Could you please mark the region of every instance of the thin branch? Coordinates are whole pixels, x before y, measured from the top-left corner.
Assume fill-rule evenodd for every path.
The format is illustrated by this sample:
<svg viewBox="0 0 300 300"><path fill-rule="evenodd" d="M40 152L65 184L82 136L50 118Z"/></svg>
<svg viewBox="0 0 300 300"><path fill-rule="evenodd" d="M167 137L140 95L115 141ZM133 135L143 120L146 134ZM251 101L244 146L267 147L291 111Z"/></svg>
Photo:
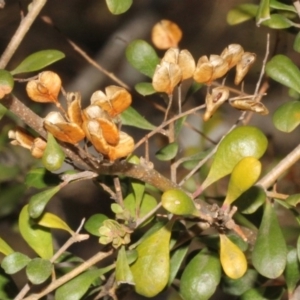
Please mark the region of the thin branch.
<svg viewBox="0 0 300 300"><path fill-rule="evenodd" d="M48 0L33 0L30 9L28 13L22 20L18 28L7 47L6 48L0 59L0 69L4 69L19 46L28 31L47 1Z"/></svg>
<svg viewBox="0 0 300 300"><path fill-rule="evenodd" d="M65 275L54 281L41 292L37 294L30 295L29 297L24 298L24 300L37 300L48 294L59 287L88 269L100 261L111 255L113 253L113 249L108 252L99 252L95 255Z"/></svg>
<svg viewBox="0 0 300 300"><path fill-rule="evenodd" d="M267 189L273 185L278 179L281 176L292 166L300 159L300 145L297 146L297 147L284 158L267 174L261 179L259 181L256 185L260 185L265 189Z"/></svg>

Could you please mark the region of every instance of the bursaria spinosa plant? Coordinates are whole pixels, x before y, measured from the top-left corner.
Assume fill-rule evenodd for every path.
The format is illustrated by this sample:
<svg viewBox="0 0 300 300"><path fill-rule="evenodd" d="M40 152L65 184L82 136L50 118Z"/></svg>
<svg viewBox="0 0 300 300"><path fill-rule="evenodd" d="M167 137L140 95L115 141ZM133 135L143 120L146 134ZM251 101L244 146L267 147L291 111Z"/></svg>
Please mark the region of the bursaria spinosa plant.
<svg viewBox="0 0 300 300"><path fill-rule="evenodd" d="M0 80L1 118L6 114L12 122L19 121L3 133L3 139L9 139L11 149L22 148L33 157L29 171L23 176L18 166L3 167L5 176L0 177L1 191L12 198L3 203L2 218L18 214L18 233L33 251L31 256L13 246L0 234L1 267L0 272L0 299L42 299L47 296L57 300L74 299L130 299L134 293L149 298L195 300L218 299L299 299L300 262L299 213L296 207L300 198L299 194L284 194L276 184L300 157L299 145L278 162L277 157L272 163L264 158L268 147L268 139L263 129L252 125L252 117L269 118L270 103L265 100L271 79L290 89L293 100L285 102L275 109L272 119L275 129L288 133L296 129L299 124L300 71L290 58L278 52L276 45L270 52L274 31L293 27L294 33L299 29L300 1L288 6L282 2L261 0L259 4L242 4L227 12L227 22L232 26L253 19L258 26L268 26L272 31L266 38L265 54L255 53L255 45L248 50L238 40L210 53L193 53L182 43L183 31L174 21L164 19L152 25L151 40L134 39L128 42L124 54L131 67L145 76L144 82L139 82L132 88L100 65L95 65L113 82L92 92L87 98L80 90L68 91L59 73L53 71L52 64L58 64L66 55L59 50L41 50L26 57L12 71L7 65L24 36L45 4L47 0L34 1L0 59ZM111 198L110 212L96 210L75 229L51 210L48 204L64 187L90 179ZM68 250L77 241L82 248L86 239L95 239L99 248L92 256L84 260ZM160 124L153 124L135 109L135 99L150 104L160 117ZM296 223L291 240L284 234L285 229L278 217L277 209L284 213L290 212ZM133 0L106 0L110 12L115 15L124 13L131 7ZM216 141L210 138L210 129L225 120L231 127ZM254 91L248 92L247 79L255 63L259 70ZM186 146L181 137L189 131L200 133L195 147ZM54 229L62 230L71 236L62 245L57 241ZM22 271L27 283L18 289L12 275ZM25 177L14 188L16 193L8 193L7 186L17 175ZM75 50L89 62L96 63L73 42L68 40ZM20 86L29 99L18 99L14 93L15 86ZM164 144L159 147L153 142L153 136L165 136ZM200 128L188 124L190 115L196 115ZM21 200L26 188L32 188L28 203ZM130 126L143 131L143 136L139 141ZM298 33L295 37L294 50L300 52ZM41 106L40 115L35 114L30 107ZM197 107L191 100L191 96L201 100ZM50 20L43 18L48 25L53 25Z"/></svg>

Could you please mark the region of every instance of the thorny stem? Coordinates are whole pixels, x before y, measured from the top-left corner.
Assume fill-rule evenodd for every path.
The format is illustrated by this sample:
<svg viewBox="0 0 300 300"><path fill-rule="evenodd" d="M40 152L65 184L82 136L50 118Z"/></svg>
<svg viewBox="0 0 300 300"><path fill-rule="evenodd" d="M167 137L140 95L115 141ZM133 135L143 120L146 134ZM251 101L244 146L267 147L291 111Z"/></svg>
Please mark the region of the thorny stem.
<svg viewBox="0 0 300 300"><path fill-rule="evenodd" d="M73 278L77 276L100 261L111 255L113 253L113 249L108 252L99 252L83 263L65 275L54 281L41 292L37 294L30 295L29 297L24 298L24 300L37 300L48 294L59 287Z"/></svg>
<svg viewBox="0 0 300 300"><path fill-rule="evenodd" d="M21 22L18 28L7 47L6 48L0 59L0 69L4 69L19 46L23 39L26 34L36 18L44 6L46 4L47 0L33 0L31 4L31 7L28 13Z"/></svg>

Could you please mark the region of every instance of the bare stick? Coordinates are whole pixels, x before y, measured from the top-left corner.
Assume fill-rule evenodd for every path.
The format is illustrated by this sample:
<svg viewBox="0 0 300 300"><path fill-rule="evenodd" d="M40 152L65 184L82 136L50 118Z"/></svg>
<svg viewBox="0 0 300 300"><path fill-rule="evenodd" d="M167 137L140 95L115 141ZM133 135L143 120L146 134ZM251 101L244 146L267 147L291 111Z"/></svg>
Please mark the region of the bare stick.
<svg viewBox="0 0 300 300"><path fill-rule="evenodd" d="M45 4L46 4L47 0L33 0L31 4L31 7L28 13L21 22L18 28L7 47L6 48L0 59L0 69L4 69L17 49L31 26Z"/></svg>
<svg viewBox="0 0 300 300"><path fill-rule="evenodd" d="M264 189L267 189L274 184L279 177L283 175L286 171L300 159L300 145L297 146L297 147L284 158L267 174L261 179L258 181L257 185L261 185Z"/></svg>

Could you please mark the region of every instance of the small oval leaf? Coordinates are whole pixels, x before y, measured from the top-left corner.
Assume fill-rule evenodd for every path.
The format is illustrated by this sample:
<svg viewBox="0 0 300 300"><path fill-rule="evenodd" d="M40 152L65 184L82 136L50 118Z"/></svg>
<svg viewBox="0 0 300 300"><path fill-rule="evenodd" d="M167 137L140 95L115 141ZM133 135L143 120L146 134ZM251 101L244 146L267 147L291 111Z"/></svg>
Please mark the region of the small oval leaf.
<svg viewBox="0 0 300 300"><path fill-rule="evenodd" d="M273 29L285 29L290 27L294 25L293 24L289 19L284 16L280 14L272 14L269 19L263 22L262 21L262 25L266 26Z"/></svg>
<svg viewBox="0 0 300 300"><path fill-rule="evenodd" d="M150 123L142 116L131 106L130 105L121 115L121 121L123 125L131 126L142 129L149 130L154 130L156 127Z"/></svg>
<svg viewBox="0 0 300 300"><path fill-rule="evenodd" d="M25 183L27 187L33 187L38 189L50 187L48 186L54 186L58 185L61 181L59 175L51 173L44 168L36 168L32 169L26 174Z"/></svg>
<svg viewBox="0 0 300 300"><path fill-rule="evenodd" d="M214 182L223 177L231 173L236 164L243 158L250 156L254 157L258 159L263 155L266 150L268 142L267 139L261 130L255 127L249 126L242 126L236 128L226 135L219 145L214 157L214 159L208 175L204 182L203 181L202 188L204 189Z"/></svg>
<svg viewBox="0 0 300 300"><path fill-rule="evenodd" d="M186 193L179 189L170 189L162 194L161 201L162 205L165 209L173 214L180 215L194 215L199 216L198 211L193 201L190 197L188 197Z"/></svg>
<svg viewBox="0 0 300 300"><path fill-rule="evenodd" d="M285 280L286 280L287 290L291 296L297 286L300 276L300 263L298 259L297 250L296 248L293 248L288 251L287 258L287 263L286 268L284 272Z"/></svg>
<svg viewBox="0 0 300 300"><path fill-rule="evenodd" d="M14 84L14 80L10 72L9 72L5 70L0 69L0 99L2 99L5 95L9 94L13 90Z"/></svg>
<svg viewBox="0 0 300 300"><path fill-rule="evenodd" d="M59 144L57 142L51 133L48 133L47 144L43 154L42 161L45 168L49 171L55 171L61 168L65 158L65 155Z"/></svg>
<svg viewBox="0 0 300 300"><path fill-rule="evenodd" d="M40 258L34 258L34 259L30 261L27 265L26 270L26 274L31 283L36 284L40 284L47 280L50 276L52 271L52 263L48 260Z"/></svg>
<svg viewBox="0 0 300 300"><path fill-rule="evenodd" d="M26 266L31 260L28 256L23 254L19 252L15 252L7 256L3 259L1 263L1 267L4 269L7 274L14 274L18 272Z"/></svg>
<svg viewBox="0 0 300 300"><path fill-rule="evenodd" d="M131 6L133 1L131 0L106 0L106 3L110 12L115 15L121 14L127 11Z"/></svg>
<svg viewBox="0 0 300 300"><path fill-rule="evenodd" d="M143 96L146 96L151 95L157 92L155 90L153 87L152 83L146 82L142 82L135 85L135 90L140 94Z"/></svg>
<svg viewBox="0 0 300 300"><path fill-rule="evenodd" d="M22 209L19 218L19 229L21 234L24 239L33 250L41 257L45 259L50 259L53 255L52 235L51 234L50 229L40 226L33 222L29 215L28 210L28 205L25 205Z"/></svg>
<svg viewBox="0 0 300 300"><path fill-rule="evenodd" d="M236 279L240 278L244 275L247 270L247 262L246 258L244 254L237 245L232 242L225 234L220 234L220 256L221 264L226 275L232 279Z"/></svg>
<svg viewBox="0 0 300 300"><path fill-rule="evenodd" d="M85 230L86 230L91 234L100 237L99 228L102 226L104 221L108 219L108 218L106 215L102 214L94 214L88 219L84 225Z"/></svg>
<svg viewBox="0 0 300 300"><path fill-rule="evenodd" d="M258 11L258 5L245 3L247 4L242 4L237 6L229 11L227 15L227 23L230 25L236 25L246 21L254 18L256 15Z"/></svg>
<svg viewBox="0 0 300 300"><path fill-rule="evenodd" d="M169 246L171 234L171 229L174 222L172 221L167 224L147 238L140 243L137 248L138 258L131 267L131 269L134 279L135 285L135 289L137 293L146 297L153 297L163 290L163 288L167 285L169 277Z"/></svg>
<svg viewBox="0 0 300 300"><path fill-rule="evenodd" d="M273 116L273 122L276 128L281 131L286 132L290 132L294 130L300 123L300 102L298 101L290 101L286 103L285 103L278 108L275 112Z"/></svg>
<svg viewBox="0 0 300 300"><path fill-rule="evenodd" d="M259 273L268 278L276 278L282 274L284 270L286 265L287 249L285 240L279 225L277 217L273 208L271 204L268 200L266 203L264 212L261 224L257 235L257 239L252 253L252 262L255 268Z"/></svg>
<svg viewBox="0 0 300 300"><path fill-rule="evenodd" d="M43 50L34 53L25 58L11 73L12 75L23 73L36 71L41 69L65 57L64 53L60 51L56 50Z"/></svg>
<svg viewBox="0 0 300 300"><path fill-rule="evenodd" d="M169 161L176 157L176 156L178 152L179 146L177 142L174 142L167 145L158 151L155 155L158 160L165 161Z"/></svg>
<svg viewBox="0 0 300 300"><path fill-rule="evenodd" d="M237 199L240 195L251 187L256 182L260 175L261 171L261 164L259 160L254 157L249 156L242 159L237 163L232 172L229 183L227 194L222 207L229 205Z"/></svg>
<svg viewBox="0 0 300 300"><path fill-rule="evenodd" d="M60 186L56 186L56 187L51 188L36 194L32 196L29 202L28 208L30 217L34 218L38 218L43 212L45 207L51 198L60 190Z"/></svg>
<svg viewBox="0 0 300 300"><path fill-rule="evenodd" d="M219 259L215 255L204 249L195 256L188 264L185 268L183 273L181 277L180 288L180 292L184 299L185 300L205 300L209 299L214 293L220 281L221 277L221 267Z"/></svg>
<svg viewBox="0 0 300 300"><path fill-rule="evenodd" d="M126 50L126 57L128 61L134 68L138 70L143 74L151 78L152 78L153 75L155 71L156 67L159 63L160 60L156 53L156 52L152 46L145 41L141 40L135 40L129 44Z"/></svg>
<svg viewBox="0 0 300 300"><path fill-rule="evenodd" d="M300 72L298 68L293 62L292 60L287 57L283 55L275 55L266 65L266 71L267 75L271 77L274 80L280 83L285 86L293 89L300 93L300 82L299 80L300 76Z"/></svg>

